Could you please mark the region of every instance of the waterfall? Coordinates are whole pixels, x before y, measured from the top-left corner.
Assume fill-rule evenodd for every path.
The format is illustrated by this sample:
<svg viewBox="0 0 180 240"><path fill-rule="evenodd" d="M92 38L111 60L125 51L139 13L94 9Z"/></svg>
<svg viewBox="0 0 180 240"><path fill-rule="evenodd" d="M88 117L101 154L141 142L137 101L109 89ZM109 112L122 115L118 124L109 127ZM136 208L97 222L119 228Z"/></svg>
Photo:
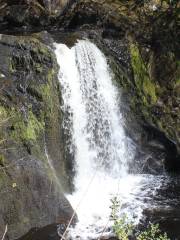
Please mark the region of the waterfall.
<svg viewBox="0 0 180 240"><path fill-rule="evenodd" d="M64 130L69 137L66 146L68 150L74 158L76 175L74 180L75 190L72 195L67 196L78 215L79 223L74 230L72 229L70 234L73 240L78 236L82 237L77 239L98 239L99 233L102 232L105 226L109 226L110 204L113 196L120 195L122 199L126 204L130 202L125 212L135 214L137 219L141 214L142 208L138 198L134 201L134 193L138 192L141 187L142 176L133 176L128 174L128 163L134 158L134 147L130 140L126 135L124 129L124 122L122 114L120 111L121 99L119 92L112 82L113 76L107 63L106 57L94 44L87 40L79 40L70 50L65 44L56 44L56 52L57 60L60 66L59 77L63 101L62 108L65 118L63 124Z"/></svg>
<svg viewBox="0 0 180 240"><path fill-rule="evenodd" d="M62 89L62 94L64 103L63 110L69 118L65 119L64 128L70 130L73 147L69 146L71 152L75 148L74 152L77 165L78 178L87 177L93 169L98 168L112 175L123 175L127 174L128 166L128 161L132 156L132 152L128 147L128 140L124 133L122 116L119 110L119 104L118 93L111 80L112 76L106 61L105 57L99 49L92 43L86 40L81 40L71 49L62 44L57 45L57 49L56 51L60 68L59 76Z"/></svg>

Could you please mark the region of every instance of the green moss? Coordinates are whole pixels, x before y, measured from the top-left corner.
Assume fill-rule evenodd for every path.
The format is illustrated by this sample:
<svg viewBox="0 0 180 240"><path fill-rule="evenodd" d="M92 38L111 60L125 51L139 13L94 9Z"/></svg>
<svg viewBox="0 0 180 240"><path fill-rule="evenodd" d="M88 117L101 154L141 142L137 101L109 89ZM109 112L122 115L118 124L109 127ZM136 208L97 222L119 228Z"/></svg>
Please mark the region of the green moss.
<svg viewBox="0 0 180 240"><path fill-rule="evenodd" d="M42 55L44 57L50 57L51 59L52 55L52 51L44 44L36 38L32 37L28 37L26 38L24 39L24 37L20 43L22 45L27 46L27 42L25 42L28 40L30 45L31 45L34 52L39 53L39 55ZM25 41L23 40L27 40Z"/></svg>
<svg viewBox="0 0 180 240"><path fill-rule="evenodd" d="M155 86L149 79L145 78L144 77L143 86L143 91L145 95L146 96L148 97L148 95L151 99L150 98L151 104L155 104L157 101L156 90Z"/></svg>
<svg viewBox="0 0 180 240"><path fill-rule="evenodd" d="M16 140L19 140L27 142L31 141L36 141L41 132L44 130L44 122L37 119L37 118L33 113L31 109L29 111L28 109L28 114L27 119L24 119L24 118L21 113L20 113L15 110L12 111L13 127L14 130L12 132L11 137Z"/></svg>
<svg viewBox="0 0 180 240"><path fill-rule="evenodd" d="M9 138L9 137L14 140L18 143L21 142L26 143L31 142L36 142L41 133L44 131L44 125L45 127L43 116L41 116L41 113L39 118L37 118L30 107L29 106L29 110L27 110L26 117L20 112L14 108L7 108L7 109L1 106L0 109L0 123L1 121L0 130L0 144L5 140L3 139ZM8 123L5 127L3 123Z"/></svg>
<svg viewBox="0 0 180 240"><path fill-rule="evenodd" d="M21 68L24 72L28 72L30 68L31 69L35 70L33 72L37 74L41 74L45 75L47 74L46 63L48 62L53 65L52 51L45 45L37 39L30 37L22 36L24 37L19 37L17 38L15 37L16 44L18 45L20 49L24 49L25 54L24 55L18 54L16 52L12 54L12 57L9 57L9 63L8 67L9 69L9 73L14 74L15 72L19 73L19 68Z"/></svg>
<svg viewBox="0 0 180 240"><path fill-rule="evenodd" d="M9 69L9 73L14 73L15 72L13 60L12 58L9 58L9 67L8 65Z"/></svg>
<svg viewBox="0 0 180 240"><path fill-rule="evenodd" d="M159 127L160 130L163 130L162 122L158 120L157 122L156 122L158 127Z"/></svg>
<svg viewBox="0 0 180 240"><path fill-rule="evenodd" d="M156 91L156 87L155 85L150 78L148 71L148 69L145 65L142 59L138 48L135 44L131 44L130 48L132 67L133 67L134 77L136 88L137 93L142 99L144 104L148 104L152 105L156 103L157 101Z"/></svg>
<svg viewBox="0 0 180 240"><path fill-rule="evenodd" d="M38 73L42 73L43 71L43 66L39 63L38 62L35 66L36 68L36 70Z"/></svg>
<svg viewBox="0 0 180 240"><path fill-rule="evenodd" d="M55 74L56 73L54 69L53 68L49 70L48 73L48 78L47 76L48 80L48 82L51 86L53 78Z"/></svg>
<svg viewBox="0 0 180 240"><path fill-rule="evenodd" d="M54 112L54 108L57 101L57 96L53 90L54 89L53 84L53 80L55 73L54 69L52 69L48 71L47 79L47 83L45 84L41 84L38 88L38 90L42 96L44 102L46 107L45 114L45 115L50 117L52 118L55 113Z"/></svg>
<svg viewBox="0 0 180 240"><path fill-rule="evenodd" d="M180 86L180 77L176 79L175 83L175 87Z"/></svg>
<svg viewBox="0 0 180 240"><path fill-rule="evenodd" d="M7 113L6 109L2 106L0 106L0 125L1 123L1 122L5 120L6 118L7 120Z"/></svg>
<svg viewBox="0 0 180 240"><path fill-rule="evenodd" d="M2 106L0 106L0 147L2 143L3 145L3 143L5 139L5 133L4 128L5 124L8 120L8 115L6 109Z"/></svg>
<svg viewBox="0 0 180 240"><path fill-rule="evenodd" d="M24 138L27 139L32 140L36 140L38 135L39 135L39 134L44 128L44 124L38 121L34 114L30 110L28 118L28 122L26 130L24 134Z"/></svg>
<svg viewBox="0 0 180 240"><path fill-rule="evenodd" d="M0 166L3 166L5 162L5 158L3 154L0 154Z"/></svg>
<svg viewBox="0 0 180 240"><path fill-rule="evenodd" d="M42 55L46 56L51 57L52 53L51 52L45 44L44 46L41 42L40 46L39 51Z"/></svg>
<svg viewBox="0 0 180 240"><path fill-rule="evenodd" d="M53 108L54 102L53 104L52 90L50 85L48 84L44 84L40 86L40 91L43 97L43 100L46 105L46 115L53 114L53 110L54 106Z"/></svg>
<svg viewBox="0 0 180 240"><path fill-rule="evenodd" d="M22 224L28 224L30 221L31 220L27 217L25 216L24 215L21 219Z"/></svg>

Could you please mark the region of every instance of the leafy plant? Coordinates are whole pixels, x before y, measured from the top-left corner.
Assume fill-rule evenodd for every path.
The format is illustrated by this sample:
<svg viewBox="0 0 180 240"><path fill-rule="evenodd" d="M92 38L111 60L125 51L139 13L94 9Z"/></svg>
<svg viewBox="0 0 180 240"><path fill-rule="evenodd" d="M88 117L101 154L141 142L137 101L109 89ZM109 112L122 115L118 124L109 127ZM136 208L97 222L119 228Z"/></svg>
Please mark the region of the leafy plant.
<svg viewBox="0 0 180 240"><path fill-rule="evenodd" d="M113 225L113 229L117 237L122 240L128 240L130 235L132 235L133 228L134 228L133 224L129 221L126 215L124 215L120 218L118 217L118 213L120 206L120 200L119 202L116 196L115 198L111 199L112 205L110 208L111 208L111 217L110 215L111 221L112 219L114 223Z"/></svg>
<svg viewBox="0 0 180 240"><path fill-rule="evenodd" d="M120 218L118 214L121 207L120 201L116 198L118 197L114 197L111 201L112 205L110 206L111 210L111 213L110 218L113 222L113 228L114 232L118 238L120 240L128 240L130 239L130 235L131 237L135 231L135 227L131 221L130 222L128 218L125 214L121 217ZM169 239L166 233L162 233L160 229L158 224L150 224L148 228L143 231L141 231L136 234L136 236L133 236L133 239L138 240L171 240Z"/></svg>
<svg viewBox="0 0 180 240"><path fill-rule="evenodd" d="M161 233L160 228L159 230L159 225L157 224L153 225L155 224L150 224L150 226L145 230L139 233L136 239L139 240L170 240L167 235L166 233Z"/></svg>

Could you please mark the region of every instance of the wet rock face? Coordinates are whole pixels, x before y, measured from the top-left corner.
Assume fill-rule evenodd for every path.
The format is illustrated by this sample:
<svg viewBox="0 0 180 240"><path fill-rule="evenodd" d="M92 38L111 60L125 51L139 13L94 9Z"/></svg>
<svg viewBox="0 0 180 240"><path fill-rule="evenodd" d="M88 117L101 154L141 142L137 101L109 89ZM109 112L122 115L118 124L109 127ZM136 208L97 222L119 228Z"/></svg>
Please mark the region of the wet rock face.
<svg viewBox="0 0 180 240"><path fill-rule="evenodd" d="M179 102L178 91L179 87L178 80L179 71L178 58L175 51L165 51L161 49L156 50L152 47L144 49L141 45L136 43L137 44L130 44L130 48L131 60L134 78L134 81L131 86L129 84L130 89L134 92L131 103L132 108L137 114L137 116L142 116L144 119L144 129L164 145L167 153L166 163L166 167L170 169L175 169L179 170L180 162L179 128L180 112L178 108ZM138 106L141 111L139 114L135 106ZM164 68L160 71L160 66ZM165 60L167 64L163 64Z"/></svg>
<svg viewBox="0 0 180 240"><path fill-rule="evenodd" d="M0 29L6 31L8 27L8 29L15 29L19 31L23 31L18 28L24 28L24 30L31 29L37 29L35 28L41 29L52 24L50 23L53 22L55 18L61 14L70 0L34 0L36 1L28 0L23 0L19 1L13 0L3 0L1 1L0 12Z"/></svg>
<svg viewBox="0 0 180 240"><path fill-rule="evenodd" d="M33 227L41 227L53 223L67 222L72 215L73 211L63 192L62 188L66 186L66 169L62 154L62 149L61 129L60 125L61 121L61 113L59 108L60 102L60 96L59 85L57 77L58 68L55 57L51 48L43 44L43 41L51 43L50 39L37 35L25 37L20 37L1 35L0 42L0 80L1 84L0 93L0 197L0 236L2 236L6 223L8 226L8 231L7 236L11 239L15 239L23 235Z"/></svg>
<svg viewBox="0 0 180 240"><path fill-rule="evenodd" d="M46 240L58 240L60 239L60 235L58 233L58 228L59 228L57 224L53 224L49 225L43 228L34 228L32 229L26 234L19 239L17 240L43 240L41 239Z"/></svg>
<svg viewBox="0 0 180 240"><path fill-rule="evenodd" d="M179 194L180 186L180 181L179 176L173 176L170 180L168 184L164 183L161 187L162 188L157 189L157 194L154 194L152 207L150 208L145 209L143 213L144 217L145 218L142 218L140 223L139 228L142 229L149 224L149 222L157 224L159 224L160 228L162 231L167 233L171 240L172 239L179 239L180 237L180 231L179 227L180 221L180 209L179 211L180 206L179 202L180 198Z"/></svg>

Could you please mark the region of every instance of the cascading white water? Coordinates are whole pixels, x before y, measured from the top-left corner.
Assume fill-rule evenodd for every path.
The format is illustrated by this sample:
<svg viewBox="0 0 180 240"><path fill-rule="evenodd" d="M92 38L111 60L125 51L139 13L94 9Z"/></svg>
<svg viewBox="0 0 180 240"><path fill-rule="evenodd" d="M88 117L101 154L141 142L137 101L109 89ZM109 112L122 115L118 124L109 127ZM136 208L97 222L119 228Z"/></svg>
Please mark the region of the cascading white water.
<svg viewBox="0 0 180 240"><path fill-rule="evenodd" d="M142 183L143 176L134 176L128 175L128 162L133 160L134 152L134 147L125 134L123 127L124 123L119 107L120 103L120 95L115 87L112 83L112 76L105 57L101 51L92 43L87 40L80 40L75 46L70 49L65 44L56 44L56 54L58 62L60 66L59 78L62 90L63 105L62 107L66 117L63 124L64 130L67 131L70 137L68 144L69 150L74 157L76 163L75 190L74 194L67 196L78 215L79 222L74 230L71 230L71 236L73 240L78 236L82 239L98 239L105 226L109 226L110 205L111 205L110 199L116 195L120 196L122 201L129 204L125 211L127 213L136 214L137 220L141 214L142 206L138 198L134 199L134 193L139 192L142 187ZM144 185L147 185L145 180Z"/></svg>
<svg viewBox="0 0 180 240"><path fill-rule="evenodd" d="M80 182L84 176L86 179L96 166L102 171L108 170L108 173L114 175L116 174L124 176L127 172L127 163L133 152L127 147L128 142L124 132L122 124L123 120L118 108L118 99L117 92L111 81L111 77L105 57L95 45L85 40L83 40L78 42L72 49L68 49L65 45L58 45L56 50L60 66L60 80L62 87L62 92L64 103L64 112L67 112L71 119L67 118L63 126L70 127L69 123L72 123L71 135L73 144L75 147L75 156L78 167L78 175L76 180L80 179ZM87 168L87 174L85 172Z"/></svg>

